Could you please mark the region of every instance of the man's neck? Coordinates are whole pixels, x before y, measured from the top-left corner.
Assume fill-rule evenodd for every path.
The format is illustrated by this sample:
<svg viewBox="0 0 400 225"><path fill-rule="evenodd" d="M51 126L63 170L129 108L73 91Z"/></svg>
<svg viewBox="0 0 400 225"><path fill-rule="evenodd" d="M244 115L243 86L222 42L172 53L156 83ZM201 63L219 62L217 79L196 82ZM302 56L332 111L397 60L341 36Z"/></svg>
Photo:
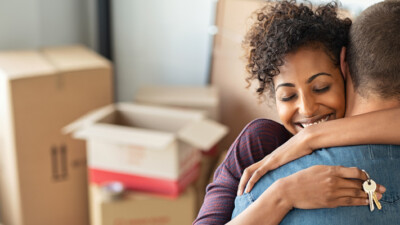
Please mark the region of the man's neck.
<svg viewBox="0 0 400 225"><path fill-rule="evenodd" d="M373 96L369 96L366 98L363 97L358 94L354 94L352 98L348 98L346 106L346 117L349 116L353 116L357 115L371 112L376 111L393 108L400 107L400 101L396 98L388 99L384 99L379 97Z"/></svg>

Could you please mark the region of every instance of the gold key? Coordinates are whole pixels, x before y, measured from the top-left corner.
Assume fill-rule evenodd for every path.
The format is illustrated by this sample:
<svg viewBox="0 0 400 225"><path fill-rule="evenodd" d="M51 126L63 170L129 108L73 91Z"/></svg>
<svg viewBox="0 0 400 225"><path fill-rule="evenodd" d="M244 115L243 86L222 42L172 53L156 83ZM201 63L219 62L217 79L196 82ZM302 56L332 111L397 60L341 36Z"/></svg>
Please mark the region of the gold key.
<svg viewBox="0 0 400 225"><path fill-rule="evenodd" d="M373 194L373 199L378 209L381 210L382 208L381 204L380 203L377 198L375 191Z"/></svg>

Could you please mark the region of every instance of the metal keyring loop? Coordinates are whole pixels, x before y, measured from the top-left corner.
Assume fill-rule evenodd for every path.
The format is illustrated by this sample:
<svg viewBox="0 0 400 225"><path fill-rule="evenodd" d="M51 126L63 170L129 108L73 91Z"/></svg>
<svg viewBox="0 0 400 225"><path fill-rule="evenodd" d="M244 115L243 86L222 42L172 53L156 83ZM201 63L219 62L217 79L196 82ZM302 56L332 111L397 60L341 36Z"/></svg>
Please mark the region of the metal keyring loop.
<svg viewBox="0 0 400 225"><path fill-rule="evenodd" d="M368 183L370 184L370 181L371 179L368 173L363 169L361 170L366 174Z"/></svg>

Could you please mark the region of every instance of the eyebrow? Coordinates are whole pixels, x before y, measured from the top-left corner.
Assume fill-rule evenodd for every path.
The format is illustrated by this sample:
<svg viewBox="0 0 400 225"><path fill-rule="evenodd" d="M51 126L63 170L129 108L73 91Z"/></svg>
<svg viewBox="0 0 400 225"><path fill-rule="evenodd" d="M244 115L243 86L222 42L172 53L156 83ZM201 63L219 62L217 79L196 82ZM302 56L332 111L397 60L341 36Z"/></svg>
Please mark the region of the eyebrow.
<svg viewBox="0 0 400 225"><path fill-rule="evenodd" d="M306 82L307 84L312 82L313 80L319 76L325 75L328 76L332 77L332 75L328 73L323 72L310 76L312 77L308 78ZM294 87L296 86L292 83L281 83L283 84L279 84L275 89L275 91L280 87L284 86L287 87Z"/></svg>
<svg viewBox="0 0 400 225"><path fill-rule="evenodd" d="M324 75L332 77L332 75L328 73L322 72L320 73L318 73L312 76L308 79L306 83L311 83L315 78L319 76Z"/></svg>

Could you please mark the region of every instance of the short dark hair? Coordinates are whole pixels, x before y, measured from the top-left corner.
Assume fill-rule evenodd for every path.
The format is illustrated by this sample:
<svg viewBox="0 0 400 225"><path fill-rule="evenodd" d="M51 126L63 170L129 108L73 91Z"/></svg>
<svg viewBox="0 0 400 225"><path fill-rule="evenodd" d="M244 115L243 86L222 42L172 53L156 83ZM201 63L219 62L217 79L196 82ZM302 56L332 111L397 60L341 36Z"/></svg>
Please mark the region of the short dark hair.
<svg viewBox="0 0 400 225"><path fill-rule="evenodd" d="M351 76L355 91L363 97L367 97L372 94L381 98L396 98L400 100L400 1L386 1L375 4L366 9L357 17L350 30L350 36L349 45L347 49L347 59Z"/></svg>
<svg viewBox="0 0 400 225"><path fill-rule="evenodd" d="M348 45L348 34L352 21L348 18L342 19L337 16L338 4L334 2L318 6L315 10L310 2L308 5L301 4L297 4L295 0L283 1L267 2L266 6L255 12L256 17L254 23L248 32L244 42L244 46L249 55L247 56L248 62L246 68L249 74L246 80L249 84L254 80L258 79L258 86L257 91L261 96L267 87L272 95L274 95L274 86L272 78L280 73L279 67L283 65L286 55L294 52L300 48L305 46L315 48L322 48L330 57L335 65L339 67L340 63L340 52L342 47Z"/></svg>

